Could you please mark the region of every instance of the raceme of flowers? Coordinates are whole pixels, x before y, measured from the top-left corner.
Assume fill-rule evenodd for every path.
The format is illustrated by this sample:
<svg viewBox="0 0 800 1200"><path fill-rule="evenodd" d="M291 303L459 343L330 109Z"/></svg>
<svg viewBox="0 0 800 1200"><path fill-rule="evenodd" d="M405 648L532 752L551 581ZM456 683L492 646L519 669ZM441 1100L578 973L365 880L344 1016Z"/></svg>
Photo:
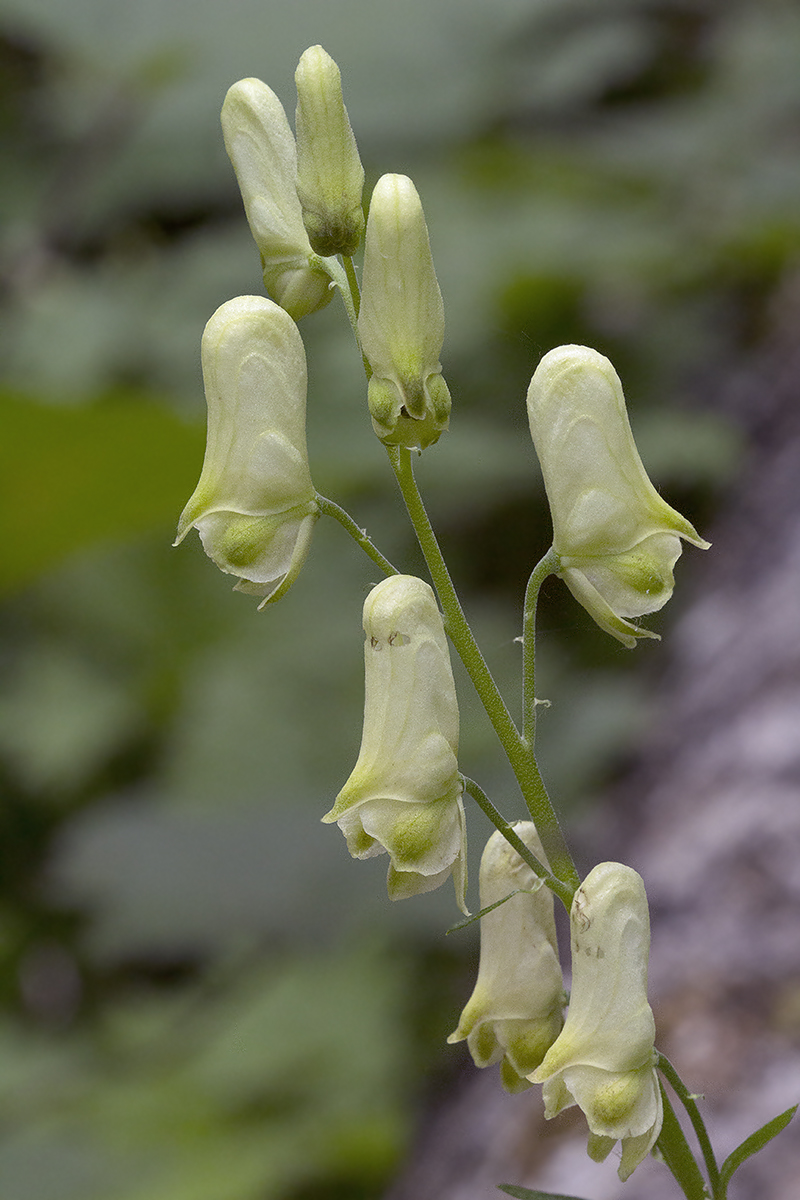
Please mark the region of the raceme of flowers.
<svg viewBox="0 0 800 1200"><path fill-rule="evenodd" d="M343 99L339 68L321 46L306 50L297 68L296 141L278 97L259 79L242 79L229 89L222 110L222 128L271 297L242 296L222 304L206 325L201 353L208 412L207 446L200 479L180 518L176 543L195 527L211 560L264 604L282 597L299 575L323 501L312 484L306 445L306 359L296 322L327 304L353 254L364 241L360 316L353 320L367 375L367 404L374 431L386 447L425 450L448 429L451 401L440 363L445 316L420 197L408 176L384 174L373 190L366 224L362 207L364 173ZM511 1092L542 1083L547 1118L578 1104L589 1123L589 1154L599 1160L621 1143L620 1177L625 1180L656 1143L662 1124L662 1103L655 1070L654 1023L647 997L649 922L644 885L636 872L619 863L602 863L587 874L571 904L572 991L566 1012L551 892L499 830L487 842L480 866L481 942L477 982L449 1042L465 1041L478 1067L500 1062L502 1083ZM466 830L458 758L459 714L444 621L431 586L413 575L391 574L371 590L364 604L365 703L361 745L355 766L323 821L338 824L353 858L388 854L388 895L400 900L433 890L453 876L458 906L466 913ZM707 548L690 523L661 499L646 474L631 434L620 381L609 360L586 346L562 346L544 355L532 378L527 399L530 426L551 509L557 572L599 626L630 648L653 633L634 622L668 602L682 540ZM521 843L546 867L547 857L532 820L512 826Z"/></svg>

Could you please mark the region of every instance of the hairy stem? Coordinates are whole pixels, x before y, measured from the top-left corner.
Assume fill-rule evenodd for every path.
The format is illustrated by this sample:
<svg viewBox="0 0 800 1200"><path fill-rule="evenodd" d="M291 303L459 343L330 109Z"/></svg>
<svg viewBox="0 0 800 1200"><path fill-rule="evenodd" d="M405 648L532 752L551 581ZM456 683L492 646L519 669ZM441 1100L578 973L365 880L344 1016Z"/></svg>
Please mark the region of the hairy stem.
<svg viewBox="0 0 800 1200"><path fill-rule="evenodd" d="M522 695L523 717L523 739L532 753L534 752L537 702L535 695L534 681L535 671L535 625L538 596L544 580L558 569L558 559L552 547L535 567L529 579L525 594L523 624L523 680Z"/></svg>
<svg viewBox="0 0 800 1200"><path fill-rule="evenodd" d="M489 819L532 870L562 901L569 912L574 892L571 888L553 875L528 848L515 832L513 827L496 808L480 787L474 780L462 775L465 790L472 796Z"/></svg>
<svg viewBox="0 0 800 1200"><path fill-rule="evenodd" d="M709 1194L697 1163L689 1147L682 1128L675 1114L663 1085L659 1083L663 1104L663 1125L657 1144L665 1163L682 1189L687 1200L708 1200Z"/></svg>
<svg viewBox="0 0 800 1200"><path fill-rule="evenodd" d="M717 1200L720 1189L720 1172L705 1124L695 1099L681 1079L673 1065L663 1054L659 1054L657 1066L667 1080L687 1112L702 1152L711 1188L712 1197Z"/></svg>
<svg viewBox="0 0 800 1200"><path fill-rule="evenodd" d="M353 309L357 319L360 307L360 290L353 262L352 257L342 255L342 261L348 285Z"/></svg>
<svg viewBox="0 0 800 1200"><path fill-rule="evenodd" d="M553 873L560 880L573 888L578 886L579 878L562 833L532 751L525 743L513 721L479 648L463 611L414 478L410 450L394 446L386 448L445 616L446 629L468 673L514 771L530 814L535 823Z"/></svg>
<svg viewBox="0 0 800 1200"><path fill-rule="evenodd" d="M321 514L334 517L367 555L381 570L387 576L400 573L377 548L366 533L342 507L317 493L316 500Z"/></svg>
<svg viewBox="0 0 800 1200"><path fill-rule="evenodd" d="M342 256L346 288L340 283L343 298L352 329L360 352L367 380L372 376L372 369L361 347L361 342L358 327L358 317L360 310L361 299L360 290L352 257L348 256Z"/></svg>
<svg viewBox="0 0 800 1200"><path fill-rule="evenodd" d="M357 321L359 305L359 296L358 289L351 261L352 282L346 269L335 256L327 257L311 255L309 259L310 264L325 273L331 281L331 287L335 286L340 292L351 327L358 343ZM355 284L355 293L353 293L353 284Z"/></svg>

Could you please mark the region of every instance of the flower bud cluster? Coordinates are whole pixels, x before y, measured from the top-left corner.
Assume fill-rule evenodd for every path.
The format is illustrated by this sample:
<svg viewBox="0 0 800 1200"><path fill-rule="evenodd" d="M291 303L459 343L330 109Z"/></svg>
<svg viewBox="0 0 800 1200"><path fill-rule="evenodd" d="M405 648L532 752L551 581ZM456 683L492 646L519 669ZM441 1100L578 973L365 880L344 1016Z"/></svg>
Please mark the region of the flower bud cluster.
<svg viewBox="0 0 800 1200"><path fill-rule="evenodd" d="M261 255L265 287L296 321L329 303L331 277L319 255L352 254L360 242L364 225L361 202L364 174L343 100L338 67L319 45L304 52L297 69L297 144L279 99L266 84L255 78L241 79L228 90L221 114L224 142L238 180L250 228Z"/></svg>
<svg viewBox="0 0 800 1200"><path fill-rule="evenodd" d="M339 68L320 45L304 51L297 68L296 142L280 100L264 82L254 78L241 79L228 90L221 112L224 141L239 183L249 225L260 252L265 285L273 300L244 296L222 305L207 324L201 348L208 412L207 447L200 480L180 519L176 543L197 527L205 550L220 569L239 578L236 588L262 596L264 604L283 595L302 566L319 508L309 471L305 439L306 365L302 342L294 322L329 303L340 268L330 255L353 255L365 233L362 199L364 173L343 99ZM384 176L374 190L366 236L363 299L358 330L369 375L368 402L376 434L387 444L423 448L436 441L449 422L450 398L439 363L444 331L442 301L433 266L422 207L412 182L404 176Z"/></svg>

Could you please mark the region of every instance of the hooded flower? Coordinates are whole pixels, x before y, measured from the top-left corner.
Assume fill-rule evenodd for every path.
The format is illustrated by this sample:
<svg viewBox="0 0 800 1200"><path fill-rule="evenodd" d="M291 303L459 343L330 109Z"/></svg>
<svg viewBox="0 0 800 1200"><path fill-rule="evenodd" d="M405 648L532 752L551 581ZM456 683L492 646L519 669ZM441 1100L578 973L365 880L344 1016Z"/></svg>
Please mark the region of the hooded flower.
<svg viewBox="0 0 800 1200"><path fill-rule="evenodd" d="M547 1119L576 1103L584 1111L590 1131L588 1152L595 1161L602 1161L618 1139L623 1144L619 1176L625 1181L654 1146L662 1125L662 1102L655 1069L654 1020L647 998L647 975L650 937L647 900L641 876L625 865L607 862L594 867L575 894L570 916L573 977L570 1004L564 1028L530 1079L542 1083Z"/></svg>
<svg viewBox="0 0 800 1200"><path fill-rule="evenodd" d="M424 448L436 442L448 425L451 402L439 361L444 335L443 305L430 250L427 228L419 197L411 179L401 175L383 175L372 193L366 231L361 307L358 326L363 351L373 373L369 383L368 402L375 433L385 444Z"/></svg>
<svg viewBox="0 0 800 1200"><path fill-rule="evenodd" d="M391 859L387 884L391 900L433 890L453 873L458 902L463 911L466 876L465 823L457 761L458 709L443 623L431 588L415 576L393 575L373 588L364 604L365 658L365 705L362 741L357 764L323 822L338 822L353 858L368 858L387 851Z"/></svg>
<svg viewBox="0 0 800 1200"><path fill-rule="evenodd" d="M709 548L690 523L661 499L645 473L631 432L620 381L610 361L595 351L582 346L562 346L544 355L531 381L527 401L532 438L540 461L553 521L554 549L560 560L559 575L601 628L632 649L639 637L658 637L629 620L661 609L673 592L673 566L681 552L681 537L702 549Z"/></svg>
<svg viewBox="0 0 800 1200"><path fill-rule="evenodd" d="M318 509L308 464L305 434L306 368L303 344L296 326L284 310L265 297L245 296L224 303L209 320L202 339L202 365L208 408L207 446L199 483L181 515L175 545L194 527L198 529L205 551L222 571L240 577L236 589L264 597L264 604L285 594L304 562Z"/></svg>
<svg viewBox="0 0 800 1200"><path fill-rule="evenodd" d="M330 278L316 261L303 220L301 204L297 194L297 155L295 141L281 103L268 86L257 78L239 80L228 91L222 108L221 119L225 145L238 180L250 229L261 255L265 286L278 303L296 320L324 306L331 299Z"/></svg>
<svg viewBox="0 0 800 1200"><path fill-rule="evenodd" d="M312 247L320 255L353 254L361 242L364 231L364 217L361 202L364 174L355 139L343 101L340 72L337 65L321 46L317 45L306 50L300 59L295 76L298 99L296 115L297 161L297 192L302 205L303 217Z"/></svg>
<svg viewBox="0 0 800 1200"><path fill-rule="evenodd" d="M517 1092L531 1086L525 1078L537 1067L561 1029L564 994L561 969L558 958L552 894L543 884L498 830L489 838L480 863L480 899L481 909L506 901L481 917L480 965L474 991L463 1011L456 1031L447 1038L450 1044L466 1039L476 1067L484 1067L502 1059L501 1078L506 1091ZM542 863L547 862L533 822L515 822L514 831Z"/></svg>

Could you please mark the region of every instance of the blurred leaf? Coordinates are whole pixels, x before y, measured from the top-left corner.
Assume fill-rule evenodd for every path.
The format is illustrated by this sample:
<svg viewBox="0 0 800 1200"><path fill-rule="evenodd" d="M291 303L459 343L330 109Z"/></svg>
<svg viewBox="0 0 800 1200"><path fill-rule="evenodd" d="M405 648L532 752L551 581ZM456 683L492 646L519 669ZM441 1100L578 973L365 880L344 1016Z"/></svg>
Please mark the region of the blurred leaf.
<svg viewBox="0 0 800 1200"><path fill-rule="evenodd" d="M181 407L201 420L204 415L199 350L202 328L213 310L232 293L263 290L257 256L245 222L230 222L162 243L157 226L161 201L153 191L145 203L157 208L154 229L146 215L126 217L123 229L96 262L49 261L47 270L37 276L37 256L48 250L35 244L20 255L23 274L31 267L35 281L6 312L0 331L0 355L7 390L50 405L81 406L121 390L135 399Z"/></svg>
<svg viewBox="0 0 800 1200"><path fill-rule="evenodd" d="M549 0L499 0L489 9L483 0L405 0L401 9L386 0L372 4L366 20L362 0L305 0L287 12L286 0L231 0L223 7L211 0L173 0L168 7L156 0L103 6L103 20L97 20L98 0L72 0L67 8L58 0L4 0L4 10L25 30L58 44L87 77L134 81L151 72L150 64L166 51L184 66L183 74L153 106L138 144L125 149L110 184L120 201L126 191L139 196L144 177L164 187L203 187L225 161L219 145L217 119L226 88L237 78L254 75L265 80L292 113L295 101L293 73L303 49L321 42L342 68L347 105L362 147L394 141L406 146L410 141L431 143L468 134L502 95L502 83L490 66L520 25L548 8Z"/></svg>
<svg viewBox="0 0 800 1200"><path fill-rule="evenodd" d="M722 1165L720 1173L722 1186L727 1184L735 1172L747 1159L761 1150L789 1124L797 1111L799 1105L795 1105L765 1124L742 1142L726 1159Z"/></svg>
<svg viewBox="0 0 800 1200"><path fill-rule="evenodd" d="M142 715L138 704L123 682L91 667L83 658L57 643L42 643L6 676L4 693L0 697L0 750L19 781L34 794L41 792L60 797L86 782L89 776L142 727Z"/></svg>
<svg viewBox="0 0 800 1200"><path fill-rule="evenodd" d="M558 1194L548 1193L523 1187L512 1185L499 1185L497 1189L518 1200L580 1200L580 1198Z"/></svg>
<svg viewBox="0 0 800 1200"><path fill-rule="evenodd" d="M363 941L357 948L282 959L270 966L257 963L224 975L224 987L163 1001L154 998L107 1011L101 1025L73 1036L69 1058L54 1040L36 1039L7 1024L0 1029L0 1056L8 1041L12 1070L0 1088L5 1137L0 1145L0 1185L3 1195L19 1200L229 1200L276 1200L290 1189L329 1170L355 1180L385 1175L407 1136L403 1098L408 1047L398 1013L405 969L397 956Z"/></svg>
<svg viewBox="0 0 800 1200"><path fill-rule="evenodd" d="M67 410L45 407L11 394L0 395L0 481L0 535L4 550L0 564L0 592L24 585L77 549L106 539L125 539L152 528L175 522L195 483L202 459L204 436L201 430L187 426L143 395L117 393L88 408Z"/></svg>
<svg viewBox="0 0 800 1200"><path fill-rule="evenodd" d="M658 483L664 480L680 484L723 484L731 478L745 450L743 438L730 422L712 413L676 410L650 409L641 415L635 426L636 443L649 474Z"/></svg>

